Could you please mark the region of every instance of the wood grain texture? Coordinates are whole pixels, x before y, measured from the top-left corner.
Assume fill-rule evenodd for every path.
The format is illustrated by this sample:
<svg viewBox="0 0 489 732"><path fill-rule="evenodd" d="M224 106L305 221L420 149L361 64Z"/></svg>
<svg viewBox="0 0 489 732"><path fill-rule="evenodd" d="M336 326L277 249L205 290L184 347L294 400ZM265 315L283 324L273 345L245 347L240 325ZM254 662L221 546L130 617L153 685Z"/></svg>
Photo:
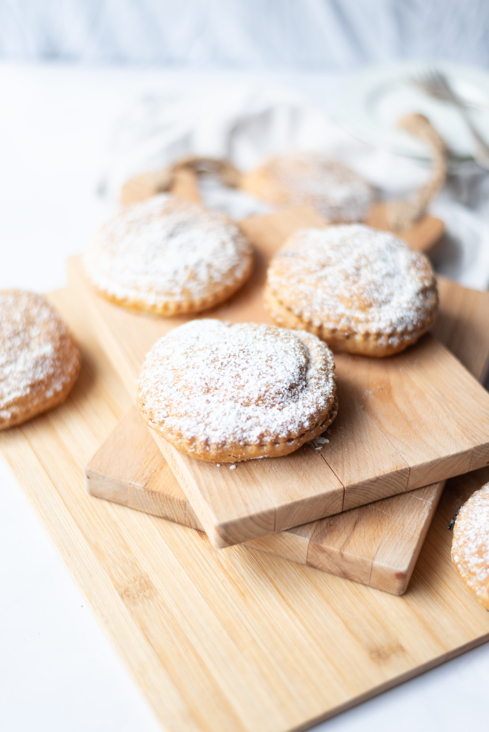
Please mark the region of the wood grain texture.
<svg viewBox="0 0 489 732"><path fill-rule="evenodd" d="M441 306L441 311L432 332L435 338L447 345L450 349L472 374L483 384L488 374L489 365L487 357L487 332L489 324L489 291L482 292L458 286L454 287L454 282L438 275L438 287Z"/></svg>
<svg viewBox="0 0 489 732"><path fill-rule="evenodd" d="M402 594L406 590L416 559L443 488L443 482L374 503L279 533L266 536L246 542L246 547L263 551L395 594ZM132 407L89 462L85 470L87 490L91 495L108 500L198 529L203 529L190 504L136 409Z"/></svg>
<svg viewBox="0 0 489 732"><path fill-rule="evenodd" d="M445 482L435 484L339 514L335 516L247 542L247 547L261 550L395 594L403 594L406 589ZM132 407L89 462L86 469L86 487L90 494L196 528L202 528L190 504L160 452L136 408ZM436 327L440 339L479 381L484 379L489 362L489 293L470 290L448 280L440 279L440 312Z"/></svg>
<svg viewBox="0 0 489 732"><path fill-rule="evenodd" d="M79 339L84 358L79 381L64 406L0 435L0 448L45 527L134 680L165 730L176 732L285 732L309 727L489 639L489 615L460 581L450 560L451 533L446 528L456 508L477 487L489 479L489 470L448 483L422 551L408 591L401 599L276 557L238 547L216 552L201 533L88 495L83 488L83 465L128 409L128 393L88 330L83 310L63 291L52 299Z"/></svg>
<svg viewBox="0 0 489 732"><path fill-rule="evenodd" d="M340 408L338 417L328 432L330 442L318 451L309 443L288 457L270 460L242 462L233 471L186 456L152 433L212 543L220 548L280 531L436 482L489 463L489 395L442 345L427 335L414 346L389 359L370 359L344 354L336 354ZM80 260L69 261L69 280L84 299L91 313L93 326L131 393L135 392L137 376L146 352L157 339L187 319L183 318L158 319L130 313L109 303L92 293L86 282ZM309 209L295 209L270 216L248 219L240 225L255 245L256 265L253 277L228 303L205 314L231 321L270 321L262 305L262 291L268 259L290 233L301 226L321 223L320 215Z"/></svg>

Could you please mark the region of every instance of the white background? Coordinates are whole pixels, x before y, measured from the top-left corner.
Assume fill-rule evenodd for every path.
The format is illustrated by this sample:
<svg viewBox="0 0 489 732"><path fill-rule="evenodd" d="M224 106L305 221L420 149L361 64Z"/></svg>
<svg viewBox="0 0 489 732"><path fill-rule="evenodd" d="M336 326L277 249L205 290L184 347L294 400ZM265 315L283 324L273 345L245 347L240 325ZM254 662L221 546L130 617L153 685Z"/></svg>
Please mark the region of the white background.
<svg viewBox="0 0 489 732"><path fill-rule="evenodd" d="M18 66L0 65L0 244L1 248L0 287L19 286L43 291L66 285L64 259L83 250L91 233L114 207L97 196L97 189L106 168L106 150L113 124L132 97L162 89L175 72ZM160 728L97 624L83 596L79 592L8 469L0 461L0 729L4 732L156 732ZM484 729L487 724L487 691L489 687L489 645L465 655L317 727L332 732L365 732L385 730L428 732L457 732L461 729ZM326 74L259 74L260 80L280 81L309 93L317 103L327 107L332 102L343 79ZM201 83L206 76L196 74L194 81Z"/></svg>

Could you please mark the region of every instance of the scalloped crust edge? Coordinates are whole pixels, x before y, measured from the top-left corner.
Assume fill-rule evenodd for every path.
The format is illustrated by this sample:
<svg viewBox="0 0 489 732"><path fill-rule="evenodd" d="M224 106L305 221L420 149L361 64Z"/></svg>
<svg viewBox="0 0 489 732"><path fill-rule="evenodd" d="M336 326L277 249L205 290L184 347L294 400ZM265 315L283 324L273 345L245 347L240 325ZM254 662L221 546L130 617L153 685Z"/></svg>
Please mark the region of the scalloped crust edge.
<svg viewBox="0 0 489 732"><path fill-rule="evenodd" d="M253 255L251 252L247 257L247 265L241 277L236 279L228 285L222 287L213 294L194 300L184 300L166 301L162 300L156 303L151 303L144 295L119 297L95 284L85 267L85 271L90 284L97 294L113 304L124 308L130 311L168 317L197 313L214 307L224 302L233 296L245 283L249 278L253 269Z"/></svg>
<svg viewBox="0 0 489 732"><path fill-rule="evenodd" d="M303 320L290 310L280 301L267 285L264 291L264 306L276 325L295 330L305 330L312 333L327 343L333 351L342 351L357 355L381 358L397 354L413 344L432 327L436 319L437 307L432 308L432 318L421 328L411 331L376 334L361 334L341 328L333 330ZM394 336L398 342L394 344L389 341ZM435 301L437 305L438 299L435 290Z"/></svg>
<svg viewBox="0 0 489 732"><path fill-rule="evenodd" d="M275 443L271 442L255 445L228 444L218 447L206 445L198 439L190 440L184 440L162 429L161 425L151 421L137 403L138 408L142 417L148 425L177 449L191 457L208 462L231 463L254 459L285 456L295 451L307 442L319 436L332 424L338 413L338 398L337 400L336 384L332 405L326 416L321 415L321 421L312 429L307 431L295 438Z"/></svg>

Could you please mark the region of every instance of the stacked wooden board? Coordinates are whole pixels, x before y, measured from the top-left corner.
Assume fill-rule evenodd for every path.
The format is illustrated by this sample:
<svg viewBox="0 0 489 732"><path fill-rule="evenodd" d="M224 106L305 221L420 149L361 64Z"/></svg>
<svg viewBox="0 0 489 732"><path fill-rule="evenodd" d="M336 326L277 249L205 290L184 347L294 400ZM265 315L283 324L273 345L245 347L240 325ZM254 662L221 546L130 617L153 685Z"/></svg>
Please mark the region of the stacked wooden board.
<svg viewBox="0 0 489 732"><path fill-rule="evenodd" d="M433 485L380 501L319 521L247 542L248 547L265 551L357 581L385 591L401 594L406 590L419 552L443 488L443 481ZM196 528L202 528L191 506L134 407L133 407L93 457L86 468L87 488L91 494ZM467 289L442 278L439 282L440 296L440 313L435 330L440 339L454 352L468 369L481 380L486 376L489 360L489 331L486 326L489 294Z"/></svg>
<svg viewBox="0 0 489 732"><path fill-rule="evenodd" d="M405 592L418 553L443 487L443 481L422 489L345 512L328 521L319 521L248 542L248 546L260 549L398 594ZM91 494L177 521L195 528L201 528L200 522L134 409L132 409L86 468L87 488ZM443 222L426 215L421 221L403 235L406 240L415 250L428 251L444 232ZM173 185L174 195L200 203L200 193L195 175L192 171L183 169L177 173ZM464 290L461 303L472 314L481 306L482 294ZM371 212L368 223L377 228L388 228L383 204L376 204ZM473 350L460 347L460 351L468 354L469 369L481 376L485 363L477 359L471 364ZM302 212L307 224L317 225L322 223L313 212ZM452 283L446 282L451 290L463 290ZM478 308L474 306L474 298L479 299ZM451 337L451 331L444 336ZM138 455L134 454L136 444ZM454 299L451 291L450 302Z"/></svg>
<svg viewBox="0 0 489 732"><path fill-rule="evenodd" d="M80 340L84 359L80 379L68 401L59 409L0 435L0 448L97 616L164 729L177 731L234 732L281 732L304 729L489 639L489 615L460 581L449 558L451 534L446 527L460 504L489 477L488 469L448 482L422 550L408 592L400 598L309 568L238 546L216 551L201 533L88 495L84 490L83 467L129 409L131 400L102 349L97 345L78 298L66 291L51 298Z"/></svg>
<svg viewBox="0 0 489 732"><path fill-rule="evenodd" d="M489 396L448 351L429 335L415 346L393 358L378 360L340 354L336 356L340 405L339 416L328 433L329 443L320 450L309 444L290 456L273 460L242 463L233 471L187 457L162 440L158 443L211 541L221 547L278 532L390 496L405 492L486 465L489 461ZM156 319L130 313L92 295L79 260L75 259L69 265L70 280L78 291L85 294L95 328L129 390L134 394L137 375L145 354L156 339L186 319ZM289 233L302 225L318 223L318 214L302 210L281 213L244 222L243 227L255 246L257 257L254 277L229 303L211 312L212 316L237 321L269 321L260 300L267 261ZM460 419L468 411L471 418Z"/></svg>

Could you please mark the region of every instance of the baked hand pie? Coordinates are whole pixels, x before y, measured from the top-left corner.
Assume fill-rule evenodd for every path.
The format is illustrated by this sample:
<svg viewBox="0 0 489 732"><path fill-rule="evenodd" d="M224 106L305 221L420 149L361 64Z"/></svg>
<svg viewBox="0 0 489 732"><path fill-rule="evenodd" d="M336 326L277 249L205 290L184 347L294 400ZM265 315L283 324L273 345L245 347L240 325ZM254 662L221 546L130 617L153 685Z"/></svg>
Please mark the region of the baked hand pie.
<svg viewBox="0 0 489 732"><path fill-rule="evenodd" d="M264 298L265 306L277 324L288 328L308 330L327 342L331 348L356 354L380 357L388 356L399 352L415 342L433 325L437 314L438 300L436 281L431 265L424 255L411 250L406 243L389 233L375 230L360 223L298 230L288 239L282 249L273 257L268 270Z"/></svg>
<svg viewBox="0 0 489 732"><path fill-rule="evenodd" d="M0 291L0 430L22 423L64 401L77 378L81 363L81 355L78 346L58 314L42 295L20 290L9 289Z"/></svg>
<svg viewBox="0 0 489 732"><path fill-rule="evenodd" d="M361 177L341 162L319 154L308 152L294 152L271 157L257 168L243 175L240 188L251 194L273 204L287 206L308 205L313 207L330 223L363 221L367 216L375 198L374 189Z"/></svg>
<svg viewBox="0 0 489 732"><path fill-rule="evenodd" d="M98 293L110 301L133 310L168 316L202 311L226 300L238 290L248 278L252 269L252 250L250 244L235 224L222 214L208 211L198 205L172 197L168 194L161 194L142 202L125 207L99 230L84 257L84 263L89 278Z"/></svg>
<svg viewBox="0 0 489 732"><path fill-rule="evenodd" d="M461 578L468 587L478 598L485 608L489 610L489 482L472 495L460 510L454 525L451 557Z"/></svg>
<svg viewBox="0 0 489 732"><path fill-rule="evenodd" d="M158 341L148 353L139 378L136 404L145 422L178 449L193 457L212 462L233 462L257 458L283 456L294 451L323 432L336 417L337 407L333 356L328 347L313 335L303 332L295 332L269 325L249 323L232 324L210 319L192 321L175 329Z"/></svg>

